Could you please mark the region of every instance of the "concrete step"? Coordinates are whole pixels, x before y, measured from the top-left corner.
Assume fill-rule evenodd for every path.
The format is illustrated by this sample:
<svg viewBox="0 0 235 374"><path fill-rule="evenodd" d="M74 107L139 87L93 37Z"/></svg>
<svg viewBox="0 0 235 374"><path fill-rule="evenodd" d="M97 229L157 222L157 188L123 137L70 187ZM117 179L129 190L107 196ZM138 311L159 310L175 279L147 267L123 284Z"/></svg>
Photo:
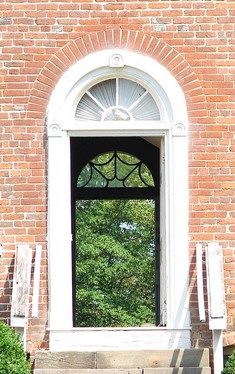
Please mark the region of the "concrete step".
<svg viewBox="0 0 235 374"><path fill-rule="evenodd" d="M211 369L208 367L201 368L189 367L181 367L177 368L149 368L143 369L143 370L142 374L211 374Z"/></svg>
<svg viewBox="0 0 235 374"><path fill-rule="evenodd" d="M143 374L141 369L92 369L35 369L33 374L56 374L54 373L63 374Z"/></svg>
<svg viewBox="0 0 235 374"><path fill-rule="evenodd" d="M35 369L33 374L211 374L211 368L196 368L192 367L182 368L183 367L175 368L171 368L156 368L134 369Z"/></svg>
<svg viewBox="0 0 235 374"><path fill-rule="evenodd" d="M127 369L158 368L205 368L209 367L209 353L208 349L177 349L173 350L123 351L82 352L56 352L40 351L36 352L35 363L35 369L67 369L113 369L106 374L115 373L114 369L124 369L125 374ZM40 374L40 373L35 371L35 374ZM156 372L149 373L147 374L152 374ZM73 372L66 372L73 374ZM90 372L85 371L86 374Z"/></svg>
<svg viewBox="0 0 235 374"><path fill-rule="evenodd" d="M56 374L54 373L63 374L143 374L141 369L35 369L33 374Z"/></svg>
<svg viewBox="0 0 235 374"><path fill-rule="evenodd" d="M165 350L143 351L127 351L97 352L97 368L147 368L170 367L209 367L209 359L208 350L200 349L176 349L174 350Z"/></svg>

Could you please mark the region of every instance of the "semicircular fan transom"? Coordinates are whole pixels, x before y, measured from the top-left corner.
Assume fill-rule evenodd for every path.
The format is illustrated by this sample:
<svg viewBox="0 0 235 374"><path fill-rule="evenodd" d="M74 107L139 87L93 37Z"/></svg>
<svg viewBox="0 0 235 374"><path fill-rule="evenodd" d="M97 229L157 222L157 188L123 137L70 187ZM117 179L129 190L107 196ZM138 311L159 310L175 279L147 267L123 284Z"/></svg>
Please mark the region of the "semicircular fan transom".
<svg viewBox="0 0 235 374"><path fill-rule="evenodd" d="M114 78L103 81L97 84L92 87L83 95L76 108L75 115L75 119L82 121L128 121L135 120L140 121L144 120L155 121L160 121L160 111L155 101L150 93L141 85L133 81L123 78Z"/></svg>

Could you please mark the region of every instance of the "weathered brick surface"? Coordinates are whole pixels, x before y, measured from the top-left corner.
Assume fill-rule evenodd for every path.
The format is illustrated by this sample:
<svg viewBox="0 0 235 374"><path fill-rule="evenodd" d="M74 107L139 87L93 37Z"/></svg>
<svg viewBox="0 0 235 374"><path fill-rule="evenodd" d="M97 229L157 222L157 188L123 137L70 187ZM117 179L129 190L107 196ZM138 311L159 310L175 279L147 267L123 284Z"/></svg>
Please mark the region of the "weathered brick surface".
<svg viewBox="0 0 235 374"><path fill-rule="evenodd" d="M228 317L228 331L224 344L234 344L235 303L235 259L234 255L235 241L234 237L235 227L235 177L234 100L235 58L234 41L235 5L233 0L203 1L145 1L127 0L107 1L103 0L43 1L27 1L7 0L0 3L0 70L0 191L1 195L0 206L0 237L4 253L0 261L0 312L2 318L9 318L10 303L15 247L17 243L29 243L34 250L37 242L43 245L43 261L40 294L39 319L29 321L28 336L28 350L33 351L37 348L47 346L45 327L47 323L47 271L46 238L47 185L45 116L49 97L58 80L69 67L84 56L97 50L113 47L125 48L151 56L168 69L175 77L184 91L187 103L190 126L189 131L189 184L190 198L189 203L190 217L189 221L190 287L194 346L211 346L211 336L198 321L195 278L195 246L198 242L219 241L223 247Z"/></svg>

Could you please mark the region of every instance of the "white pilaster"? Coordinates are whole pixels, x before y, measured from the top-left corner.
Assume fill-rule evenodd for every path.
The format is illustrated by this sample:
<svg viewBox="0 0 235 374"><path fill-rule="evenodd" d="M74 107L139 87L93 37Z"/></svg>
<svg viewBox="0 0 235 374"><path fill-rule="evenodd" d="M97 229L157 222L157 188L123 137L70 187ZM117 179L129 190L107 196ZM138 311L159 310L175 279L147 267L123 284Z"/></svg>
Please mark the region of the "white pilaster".
<svg viewBox="0 0 235 374"><path fill-rule="evenodd" d="M48 237L49 259L49 283L50 291L49 302L50 307L49 324L49 328L72 328L72 297L71 244L71 220L70 197L70 142L66 131L54 136L49 136L49 142L48 155L49 159L48 166Z"/></svg>

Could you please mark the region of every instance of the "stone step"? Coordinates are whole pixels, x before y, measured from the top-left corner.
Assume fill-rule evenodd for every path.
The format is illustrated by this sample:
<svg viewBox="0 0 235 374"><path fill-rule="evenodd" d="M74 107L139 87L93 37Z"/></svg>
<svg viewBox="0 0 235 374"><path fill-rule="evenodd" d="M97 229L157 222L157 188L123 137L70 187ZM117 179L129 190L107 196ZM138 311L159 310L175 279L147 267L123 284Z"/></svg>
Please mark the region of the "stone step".
<svg viewBox="0 0 235 374"><path fill-rule="evenodd" d="M176 349L174 350L122 351L74 352L56 352L40 351L36 352L35 363L35 369L88 369L125 369L123 370L141 368L178 368L182 367L187 368L204 368L209 367L209 353L208 349ZM39 372L35 372L35 374L40 374ZM90 373L86 371L85 373Z"/></svg>
<svg viewBox="0 0 235 374"><path fill-rule="evenodd" d="M143 374L141 369L35 369L33 374L56 374L54 373L63 374Z"/></svg>
<svg viewBox="0 0 235 374"><path fill-rule="evenodd" d="M176 349L174 350L164 350L142 351L127 351L97 352L97 368L147 368L170 367L209 367L209 357L208 350L200 349Z"/></svg>
<svg viewBox="0 0 235 374"><path fill-rule="evenodd" d="M177 368L149 368L143 369L143 370L142 374L211 374L211 369L208 367L201 368L189 367L181 367Z"/></svg>
<svg viewBox="0 0 235 374"><path fill-rule="evenodd" d="M192 367L182 368L183 367L175 368L171 368L156 368L134 369L35 369L33 374L211 374L211 369L207 367L208 368L196 368Z"/></svg>

